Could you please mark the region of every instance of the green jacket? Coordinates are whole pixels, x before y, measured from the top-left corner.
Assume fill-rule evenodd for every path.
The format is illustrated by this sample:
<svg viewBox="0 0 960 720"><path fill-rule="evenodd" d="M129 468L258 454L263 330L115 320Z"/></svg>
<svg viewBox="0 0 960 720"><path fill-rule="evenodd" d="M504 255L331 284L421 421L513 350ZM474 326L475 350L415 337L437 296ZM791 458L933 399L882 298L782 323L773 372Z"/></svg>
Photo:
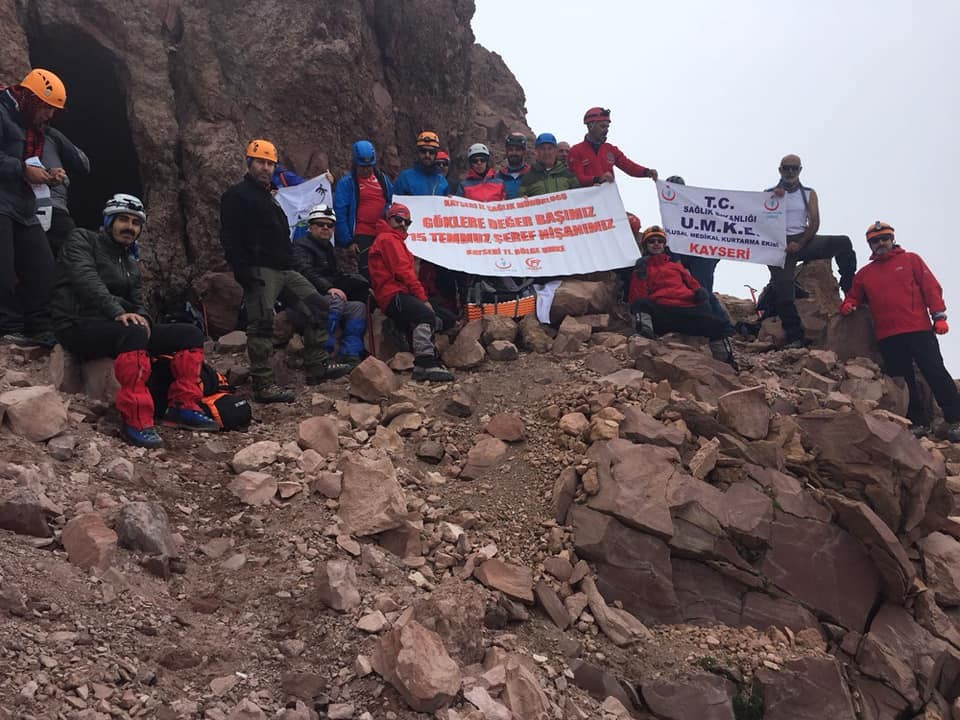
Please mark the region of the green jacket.
<svg viewBox="0 0 960 720"><path fill-rule="evenodd" d="M124 313L136 313L147 316L143 297L141 275L137 262L126 248L103 233L77 228L71 232L58 260L56 280L50 303L50 309L54 330L61 330L91 319L111 320Z"/></svg>
<svg viewBox="0 0 960 720"><path fill-rule="evenodd" d="M580 184L574 175L563 162L558 160L551 169L547 169L539 162L535 162L529 172L522 176L517 196L527 197L554 193L577 188Z"/></svg>

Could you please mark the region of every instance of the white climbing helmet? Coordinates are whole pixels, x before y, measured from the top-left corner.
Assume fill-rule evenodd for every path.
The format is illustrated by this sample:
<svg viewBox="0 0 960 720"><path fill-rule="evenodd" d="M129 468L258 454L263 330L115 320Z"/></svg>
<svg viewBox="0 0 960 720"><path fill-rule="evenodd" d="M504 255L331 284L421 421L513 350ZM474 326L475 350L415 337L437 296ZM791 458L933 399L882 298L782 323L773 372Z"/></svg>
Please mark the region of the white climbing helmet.
<svg viewBox="0 0 960 720"><path fill-rule="evenodd" d="M475 156L481 155L489 158L490 152L487 146L481 143L477 143L470 146L467 151L466 156L468 160L472 159Z"/></svg>
<svg viewBox="0 0 960 720"><path fill-rule="evenodd" d="M319 204L312 207L309 212L307 218L308 224L315 221L324 219L335 222L336 220L336 215L333 208L325 204Z"/></svg>
<svg viewBox="0 0 960 720"><path fill-rule="evenodd" d="M145 224L147 220L143 203L140 199L133 195L121 193L117 193L108 200L103 211L104 220L118 214L128 214L136 216Z"/></svg>

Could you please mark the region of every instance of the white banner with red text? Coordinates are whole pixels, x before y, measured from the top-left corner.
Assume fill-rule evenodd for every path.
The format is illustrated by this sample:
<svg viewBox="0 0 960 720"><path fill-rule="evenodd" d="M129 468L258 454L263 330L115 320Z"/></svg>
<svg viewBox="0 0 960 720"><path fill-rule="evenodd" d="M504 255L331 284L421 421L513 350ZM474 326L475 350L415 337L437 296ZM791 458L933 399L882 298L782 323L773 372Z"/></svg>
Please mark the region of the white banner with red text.
<svg viewBox="0 0 960 720"><path fill-rule="evenodd" d="M679 185L656 181L662 221L670 249L675 253L782 267L785 260L786 236L785 206L782 199L769 192L732 191Z"/></svg>
<svg viewBox="0 0 960 720"><path fill-rule="evenodd" d="M615 184L596 186L534 197L486 203L458 197L416 196L395 196L393 200L410 208L413 223L409 228L406 245L415 256L445 268L486 276L546 277L579 274L632 266L640 255Z"/></svg>

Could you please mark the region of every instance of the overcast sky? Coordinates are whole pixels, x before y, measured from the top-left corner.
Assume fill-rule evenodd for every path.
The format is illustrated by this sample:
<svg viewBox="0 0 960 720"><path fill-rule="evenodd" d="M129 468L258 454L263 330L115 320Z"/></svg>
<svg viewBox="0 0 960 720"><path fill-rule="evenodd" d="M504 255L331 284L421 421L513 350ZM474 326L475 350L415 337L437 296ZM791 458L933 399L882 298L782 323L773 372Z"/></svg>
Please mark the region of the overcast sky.
<svg viewBox="0 0 960 720"><path fill-rule="evenodd" d="M680 173L693 186L757 191L777 183L779 158L790 152L802 156L802 183L818 190L822 233L850 235L862 266L870 257L863 231L877 218L892 223L903 248L920 253L943 285L952 331L940 341L950 372L960 376L960 230L951 214L960 204L960 88L960 52L955 37L960 24L960 2L826 1L788 2L673 0L669 2L477 0L473 28L478 43L502 56L526 92L529 124L536 133L548 131L573 144L583 139L582 113L596 104L613 110L609 140L637 162L658 169L661 178ZM654 183L616 172L625 207L639 216L645 226L660 222ZM761 289L770 276L762 266L724 261L718 266L716 290L746 297L745 282Z"/></svg>

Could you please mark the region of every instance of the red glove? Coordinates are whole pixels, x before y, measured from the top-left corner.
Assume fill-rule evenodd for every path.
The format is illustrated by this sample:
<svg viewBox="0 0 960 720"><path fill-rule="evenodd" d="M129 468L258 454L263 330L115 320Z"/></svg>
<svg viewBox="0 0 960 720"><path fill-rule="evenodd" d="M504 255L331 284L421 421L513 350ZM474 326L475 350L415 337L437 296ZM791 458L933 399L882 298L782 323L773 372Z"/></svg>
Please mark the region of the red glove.
<svg viewBox="0 0 960 720"><path fill-rule="evenodd" d="M841 305L839 309L840 315L847 316L851 314L856 310L857 306L852 298L846 298Z"/></svg>
<svg viewBox="0 0 960 720"><path fill-rule="evenodd" d="M949 330L946 318L943 318L935 320L934 325L934 330L936 334L941 335L947 334Z"/></svg>

